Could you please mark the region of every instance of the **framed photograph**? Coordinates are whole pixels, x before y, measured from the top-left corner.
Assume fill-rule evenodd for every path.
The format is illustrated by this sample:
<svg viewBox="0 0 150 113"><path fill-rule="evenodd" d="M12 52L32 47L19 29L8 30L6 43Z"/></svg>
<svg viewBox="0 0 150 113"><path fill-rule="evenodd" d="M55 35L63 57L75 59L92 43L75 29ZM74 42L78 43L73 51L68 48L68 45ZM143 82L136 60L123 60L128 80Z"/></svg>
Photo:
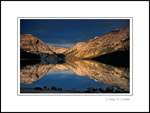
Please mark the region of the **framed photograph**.
<svg viewBox="0 0 150 113"><path fill-rule="evenodd" d="M91 18L84 18L80 17L76 18L61 18L36 18L18 17L18 94L21 95L99 95L132 95L132 31L132 18L121 18L117 17L113 18L97 18L99 17Z"/></svg>
<svg viewBox="0 0 150 113"><path fill-rule="evenodd" d="M2 112L145 112L149 111L149 1L1 1L1 49L2 47L1 58L1 104Z"/></svg>

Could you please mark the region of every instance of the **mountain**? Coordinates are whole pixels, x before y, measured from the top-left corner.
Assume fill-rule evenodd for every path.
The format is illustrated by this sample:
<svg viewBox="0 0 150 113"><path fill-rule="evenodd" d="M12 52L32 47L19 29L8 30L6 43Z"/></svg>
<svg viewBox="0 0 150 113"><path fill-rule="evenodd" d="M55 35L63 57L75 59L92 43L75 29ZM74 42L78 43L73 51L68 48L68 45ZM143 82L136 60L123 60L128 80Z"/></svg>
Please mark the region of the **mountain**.
<svg viewBox="0 0 150 113"><path fill-rule="evenodd" d="M57 54L62 54L68 50L68 48L59 47L49 46L50 49Z"/></svg>
<svg viewBox="0 0 150 113"><path fill-rule="evenodd" d="M35 37L30 34L23 34L25 35L21 35L20 38L20 49L27 52L34 53L41 53L54 54L54 52L46 45L45 44L44 42L43 42L39 39Z"/></svg>
<svg viewBox="0 0 150 113"><path fill-rule="evenodd" d="M93 58L98 57L105 54L112 53L118 51L129 51L129 26L126 27L118 29L116 29L113 31L109 32L102 36L97 36L93 39L90 40L86 42L80 42L76 44L67 51L64 53L67 57L68 58L76 57L79 58Z"/></svg>
<svg viewBox="0 0 150 113"><path fill-rule="evenodd" d="M21 59L39 59L46 62L51 63L55 63L59 61L60 60L61 60L46 44L39 39L35 37L30 34L23 34L25 35L21 35L20 38L20 55Z"/></svg>
<svg viewBox="0 0 150 113"><path fill-rule="evenodd" d="M129 42L130 44L129 37L130 39L129 32L129 26L121 28L117 29L116 29L113 31L111 31L102 36L97 36L93 39L90 40L86 42L81 42L77 43L73 46L70 48L55 47L51 46L49 47L46 45L39 39L35 37L30 34L25 34L20 36L20 43L21 55L21 59L39 59L39 56L41 60L47 61L50 63L54 63L48 61L56 61L60 60L60 61L76 59L91 59L99 61L107 64L111 64L116 66L125 67L129 67L129 52Z"/></svg>
<svg viewBox="0 0 150 113"><path fill-rule="evenodd" d="M76 44L72 47L70 49L66 48L49 46L49 47L44 44L44 42L43 42L37 38L32 36L31 34L27 34L21 35L20 42L20 46L23 51L32 53L49 54L54 55L59 54L63 54L68 58L95 58L101 56L112 53L120 51L125 51L129 52L129 26L126 27L118 29L116 29L113 31L111 31L102 36L97 36L93 39L90 40L86 42L80 42ZM129 54L126 55L129 56ZM120 56L118 57L119 59L120 57ZM116 57L117 59L117 56L115 56ZM112 56L114 56L113 54Z"/></svg>

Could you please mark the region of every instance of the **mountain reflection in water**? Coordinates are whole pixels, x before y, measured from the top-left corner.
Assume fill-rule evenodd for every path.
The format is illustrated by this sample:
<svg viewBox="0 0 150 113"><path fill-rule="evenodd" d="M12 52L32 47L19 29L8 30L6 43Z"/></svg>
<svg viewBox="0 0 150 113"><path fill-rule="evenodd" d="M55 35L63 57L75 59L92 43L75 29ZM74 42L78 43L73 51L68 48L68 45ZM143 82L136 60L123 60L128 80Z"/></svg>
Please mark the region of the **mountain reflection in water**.
<svg viewBox="0 0 150 113"><path fill-rule="evenodd" d="M36 81L37 81L42 78L47 74L52 75L54 75L53 81L54 83L56 82L61 82L60 79L62 78L59 78L59 80L60 81L55 81L55 77L57 78L58 76L54 76L59 73L59 76L60 77L63 77L64 75L68 77L73 77L68 75L73 74L79 75L77 76L79 77L84 76L93 80L97 83L101 83L101 84L105 85L105 84L112 87L115 87L129 91L129 70L128 68L116 67L102 63L90 60L76 60L74 61L66 61L65 63L61 64L46 64L40 65L42 64L29 65L22 67L21 66L20 75L20 80L21 86L27 85L26 88L28 85L26 84L31 84ZM80 79L79 83L76 84L79 85L82 81L84 84L84 79ZM69 83L72 81L69 81L67 85L71 85ZM75 86L69 86L73 88ZM93 83L91 83L91 84L95 84ZM78 86L81 87L83 86ZM47 82L49 82L48 80ZM90 82L89 84L90 86ZM62 83L61 85L63 85ZM62 73L62 76L61 75ZM63 86L62 87L63 89Z"/></svg>

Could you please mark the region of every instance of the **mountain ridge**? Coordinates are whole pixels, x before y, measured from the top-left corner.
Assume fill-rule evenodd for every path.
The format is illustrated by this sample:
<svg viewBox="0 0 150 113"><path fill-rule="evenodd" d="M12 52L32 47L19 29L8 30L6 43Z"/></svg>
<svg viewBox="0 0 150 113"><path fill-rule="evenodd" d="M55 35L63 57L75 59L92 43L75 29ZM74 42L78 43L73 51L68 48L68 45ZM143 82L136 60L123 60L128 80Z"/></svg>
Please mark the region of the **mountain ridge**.
<svg viewBox="0 0 150 113"><path fill-rule="evenodd" d="M51 50L50 49L44 42L39 39L35 37L31 34L23 34L21 35L20 36L20 49L21 49L27 52L36 53L44 53L53 54L55 53Z"/></svg>
<svg viewBox="0 0 150 113"><path fill-rule="evenodd" d="M102 36L97 36L85 42L79 42L74 45L70 48L66 48L50 46L49 47L43 42L39 39L35 37L30 34L25 34L20 36L20 49L26 52L30 52L36 54L40 54L44 60L45 57L43 57L46 53L46 56L51 56L55 57L56 60L58 56L59 57L57 54L62 54L59 56L64 58L65 55L65 59L85 59L98 58L102 55L104 59L104 55L108 55L111 53L119 51L123 52L126 51L129 53L129 45L130 41L129 30L129 26L125 27L123 27L109 32ZM127 54L127 58L129 55L130 54ZM116 58L118 58L117 56ZM121 57L120 58L121 60Z"/></svg>
<svg viewBox="0 0 150 113"><path fill-rule="evenodd" d="M92 39L88 40L90 41L85 42L81 42L77 43L73 46L67 51L64 54L69 57L87 58L91 58L100 56L101 55L108 54L106 53L111 53L117 51L122 51L129 50L129 26L122 28L118 29L113 30L115 31L111 31L102 36L97 36Z"/></svg>

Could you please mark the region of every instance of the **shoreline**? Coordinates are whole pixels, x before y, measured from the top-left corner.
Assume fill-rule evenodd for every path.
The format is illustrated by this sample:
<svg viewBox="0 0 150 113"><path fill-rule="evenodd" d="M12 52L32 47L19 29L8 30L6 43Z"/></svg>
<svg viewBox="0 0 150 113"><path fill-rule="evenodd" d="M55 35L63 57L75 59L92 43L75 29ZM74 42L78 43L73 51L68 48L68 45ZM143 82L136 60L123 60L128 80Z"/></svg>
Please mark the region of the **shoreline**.
<svg viewBox="0 0 150 113"><path fill-rule="evenodd" d="M20 88L20 93L84 93L80 91L76 91L64 90L54 90L42 89L28 88Z"/></svg>
<svg viewBox="0 0 150 113"><path fill-rule="evenodd" d="M78 91L64 90L57 90L43 89L27 88L20 88L20 93L129 93L129 91L121 91L117 92L109 91Z"/></svg>

